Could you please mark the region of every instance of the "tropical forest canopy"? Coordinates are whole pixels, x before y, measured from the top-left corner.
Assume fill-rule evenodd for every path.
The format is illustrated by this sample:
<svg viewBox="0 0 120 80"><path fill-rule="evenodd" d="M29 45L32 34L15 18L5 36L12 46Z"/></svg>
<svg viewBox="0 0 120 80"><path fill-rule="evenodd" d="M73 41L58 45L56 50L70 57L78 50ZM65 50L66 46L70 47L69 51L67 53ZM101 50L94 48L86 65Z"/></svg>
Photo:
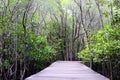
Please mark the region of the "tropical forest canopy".
<svg viewBox="0 0 120 80"><path fill-rule="evenodd" d="M51 63L58 60L68 60L72 61L77 60L81 60L90 66L90 67L104 75L112 80L120 80L120 67L119 69L120 63L120 0L0 0L0 80L22 80L26 77L41 70L46 67Z"/></svg>

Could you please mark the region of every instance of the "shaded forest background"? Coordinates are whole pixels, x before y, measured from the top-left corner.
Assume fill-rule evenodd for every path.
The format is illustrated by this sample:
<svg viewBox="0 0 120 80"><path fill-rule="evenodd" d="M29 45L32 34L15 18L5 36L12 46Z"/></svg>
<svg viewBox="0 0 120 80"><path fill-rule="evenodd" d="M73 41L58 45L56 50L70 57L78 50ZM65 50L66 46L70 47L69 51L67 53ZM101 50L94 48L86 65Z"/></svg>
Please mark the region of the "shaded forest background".
<svg viewBox="0 0 120 80"><path fill-rule="evenodd" d="M72 61L77 60L81 60L88 64L93 69L104 75L112 80L120 80L120 24L120 0L0 0L0 80L22 80L26 77L41 70L46 67L51 63L57 60L68 60Z"/></svg>

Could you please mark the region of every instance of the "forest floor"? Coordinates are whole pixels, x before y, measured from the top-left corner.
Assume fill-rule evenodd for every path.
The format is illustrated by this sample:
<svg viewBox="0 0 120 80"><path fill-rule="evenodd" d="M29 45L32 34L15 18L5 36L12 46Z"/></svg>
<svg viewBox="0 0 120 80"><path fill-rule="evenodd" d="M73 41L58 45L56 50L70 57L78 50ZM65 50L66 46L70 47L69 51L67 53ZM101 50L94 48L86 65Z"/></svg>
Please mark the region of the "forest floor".
<svg viewBox="0 0 120 80"><path fill-rule="evenodd" d="M41 71L25 79L26 80L109 80L109 79L94 71L80 62L81 61L58 61L56 62L55 62L48 67Z"/></svg>

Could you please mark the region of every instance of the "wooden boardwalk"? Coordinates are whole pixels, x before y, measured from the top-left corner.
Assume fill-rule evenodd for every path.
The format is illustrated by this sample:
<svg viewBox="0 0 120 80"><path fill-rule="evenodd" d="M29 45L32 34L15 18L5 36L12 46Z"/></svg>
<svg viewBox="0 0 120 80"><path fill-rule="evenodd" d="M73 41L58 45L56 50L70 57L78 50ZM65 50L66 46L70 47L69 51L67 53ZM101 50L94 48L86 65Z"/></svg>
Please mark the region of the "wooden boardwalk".
<svg viewBox="0 0 120 80"><path fill-rule="evenodd" d="M38 73L31 76L25 79L26 80L109 80L109 79L92 70L88 67L78 61L58 61L56 62L55 62L48 67L46 68L40 72L38 72Z"/></svg>

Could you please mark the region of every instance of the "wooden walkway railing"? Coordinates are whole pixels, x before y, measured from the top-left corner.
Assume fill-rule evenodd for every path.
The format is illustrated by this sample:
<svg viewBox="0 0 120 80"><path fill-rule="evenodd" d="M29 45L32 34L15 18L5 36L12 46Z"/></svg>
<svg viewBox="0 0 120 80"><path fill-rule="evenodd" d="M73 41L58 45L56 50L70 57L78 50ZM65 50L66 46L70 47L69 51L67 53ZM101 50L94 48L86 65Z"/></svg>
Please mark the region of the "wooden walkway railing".
<svg viewBox="0 0 120 80"><path fill-rule="evenodd" d="M38 72L38 73L31 76L25 79L26 80L109 80L109 79L96 72L92 70L91 69L80 62L78 61L58 61L56 62L55 62L48 67L43 70L40 72Z"/></svg>

